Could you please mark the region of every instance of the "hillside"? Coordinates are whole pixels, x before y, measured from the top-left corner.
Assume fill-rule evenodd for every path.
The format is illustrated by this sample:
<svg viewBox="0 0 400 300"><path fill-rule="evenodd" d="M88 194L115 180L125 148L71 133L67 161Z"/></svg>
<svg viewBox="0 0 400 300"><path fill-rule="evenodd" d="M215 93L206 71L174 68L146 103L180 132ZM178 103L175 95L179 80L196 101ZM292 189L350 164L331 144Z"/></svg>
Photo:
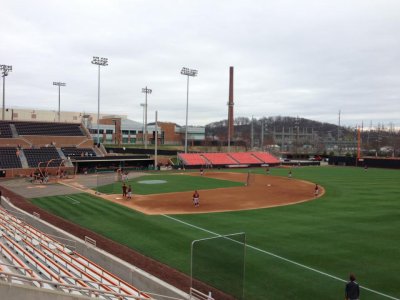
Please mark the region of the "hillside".
<svg viewBox="0 0 400 300"><path fill-rule="evenodd" d="M306 152L322 152L324 151L353 152L357 145L357 136L356 129L308 119L284 116L276 116L258 119L254 119L252 123L250 118L242 117L235 118L234 124L235 128L232 142L237 145L242 145L246 147L262 147L270 145L277 145L281 146L282 151L302 151L308 149ZM382 124L378 124L377 128L363 129L361 133L361 147L366 151L378 151L383 148L395 149L396 153L400 146L400 132L392 127L386 127ZM205 131L207 140L211 142L227 143L227 119L205 125L207 126ZM264 133L262 137L262 124L264 124ZM252 126L253 128L253 140L252 137Z"/></svg>

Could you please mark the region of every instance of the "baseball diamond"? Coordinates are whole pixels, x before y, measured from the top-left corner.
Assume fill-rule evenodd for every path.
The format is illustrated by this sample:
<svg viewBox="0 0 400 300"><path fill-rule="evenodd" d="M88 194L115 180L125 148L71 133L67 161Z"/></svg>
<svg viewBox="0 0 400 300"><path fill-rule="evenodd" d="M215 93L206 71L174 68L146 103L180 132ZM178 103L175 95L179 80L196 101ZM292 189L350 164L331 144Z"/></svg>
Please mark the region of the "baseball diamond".
<svg viewBox="0 0 400 300"><path fill-rule="evenodd" d="M127 201L118 194L102 194L101 197L108 200L131 208L150 215L157 214L180 214L203 213L231 211L272 207L299 203L315 199L314 194L314 184L306 181L255 174L255 179L254 183L248 186L201 190L201 204L198 208L188 205L192 191L184 192L162 194L140 195L135 195L135 199L131 201ZM245 182L247 174L240 173L220 172L207 172L205 177L240 182ZM188 176L202 176L197 173L188 173ZM67 185L74 186L75 182L68 182ZM323 195L325 189L321 188L322 192L319 196ZM138 181L140 184L143 180Z"/></svg>

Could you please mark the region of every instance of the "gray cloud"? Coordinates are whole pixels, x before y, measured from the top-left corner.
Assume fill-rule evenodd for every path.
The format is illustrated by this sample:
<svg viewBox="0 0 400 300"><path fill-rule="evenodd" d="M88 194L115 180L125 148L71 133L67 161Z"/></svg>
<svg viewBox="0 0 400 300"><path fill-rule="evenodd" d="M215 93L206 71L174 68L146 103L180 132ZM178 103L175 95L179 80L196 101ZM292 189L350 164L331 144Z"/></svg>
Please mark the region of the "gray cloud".
<svg viewBox="0 0 400 300"><path fill-rule="evenodd" d="M149 97L149 121L154 117L154 111L159 110L159 119L183 124L185 119L186 79L179 73L182 66L199 69L199 76L190 80L189 122L198 126L227 117L228 66L235 65L235 116L257 117L279 115L298 116L328 122L337 122L337 111L343 110L343 124L354 125L364 122L392 122L399 126L400 98L400 75L398 64L400 57L400 41L398 37L400 26L400 3L394 0L338 1L208 1L105 1L21 1L3 0L0 12L0 63L13 65L13 70L6 82L7 106L57 109L57 93L52 81L63 81L68 84L62 91L62 109L97 112L97 69L90 62L93 55L109 57L109 66L101 69L101 112L128 114L130 118L140 121L142 117L141 104L145 98L140 89L146 85L154 90Z"/></svg>

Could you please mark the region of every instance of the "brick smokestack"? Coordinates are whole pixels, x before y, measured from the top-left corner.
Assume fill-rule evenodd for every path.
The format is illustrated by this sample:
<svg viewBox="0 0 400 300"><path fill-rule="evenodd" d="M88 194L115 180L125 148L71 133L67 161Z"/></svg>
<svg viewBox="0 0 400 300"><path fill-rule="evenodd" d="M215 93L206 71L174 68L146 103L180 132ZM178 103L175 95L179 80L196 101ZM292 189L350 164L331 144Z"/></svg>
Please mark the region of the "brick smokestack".
<svg viewBox="0 0 400 300"><path fill-rule="evenodd" d="M229 144L232 139L233 141L234 129L234 110L233 112L234 104L233 92L234 76L234 67L232 66L230 67L229 78L229 93L228 112L228 142Z"/></svg>

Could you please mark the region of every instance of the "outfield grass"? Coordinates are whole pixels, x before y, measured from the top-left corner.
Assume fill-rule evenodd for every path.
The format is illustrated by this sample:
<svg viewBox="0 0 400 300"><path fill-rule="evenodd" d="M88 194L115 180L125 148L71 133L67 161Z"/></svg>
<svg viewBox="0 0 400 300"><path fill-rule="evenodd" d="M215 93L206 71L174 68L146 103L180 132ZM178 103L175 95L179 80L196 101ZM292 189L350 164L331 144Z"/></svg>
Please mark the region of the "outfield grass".
<svg viewBox="0 0 400 300"><path fill-rule="evenodd" d="M243 186L244 183L197 176L175 175L165 174L167 175L147 175L131 179L127 181L127 185L132 185L134 195L135 194L140 194L144 195L149 194L162 193L179 192L205 189L226 188L228 187ZM99 192L107 194L117 194L122 193L122 182L116 182L111 184L101 186L97 187ZM140 181L147 181L149 180L162 180L166 182L161 184L148 184L140 183Z"/></svg>
<svg viewBox="0 0 400 300"><path fill-rule="evenodd" d="M344 283L335 279L270 255L272 253L306 266L346 280L349 271L356 274L361 285L396 298L400 298L400 279L398 275L400 268L400 172L392 170L370 169L366 172L362 169L338 167L309 167L293 169L293 177L317 182L326 188L326 194L319 199L301 204L258 210L193 215L159 216L148 216L86 194L38 198L31 201L43 208L119 242L182 271L189 274L190 245L193 240L212 236L211 233L200 230L202 228L220 234L227 234L237 232L246 232L248 245L246 257L246 270L245 293L246 299L337 299L343 297ZM384 296L362 289L362 299L390 299ZM271 169L271 175L287 176L288 169ZM81 203L74 206L72 198L77 200ZM264 173L264 169L255 169L254 172ZM154 190L161 186L152 186ZM183 224L173 219L188 223ZM197 228L186 225L194 224Z"/></svg>

